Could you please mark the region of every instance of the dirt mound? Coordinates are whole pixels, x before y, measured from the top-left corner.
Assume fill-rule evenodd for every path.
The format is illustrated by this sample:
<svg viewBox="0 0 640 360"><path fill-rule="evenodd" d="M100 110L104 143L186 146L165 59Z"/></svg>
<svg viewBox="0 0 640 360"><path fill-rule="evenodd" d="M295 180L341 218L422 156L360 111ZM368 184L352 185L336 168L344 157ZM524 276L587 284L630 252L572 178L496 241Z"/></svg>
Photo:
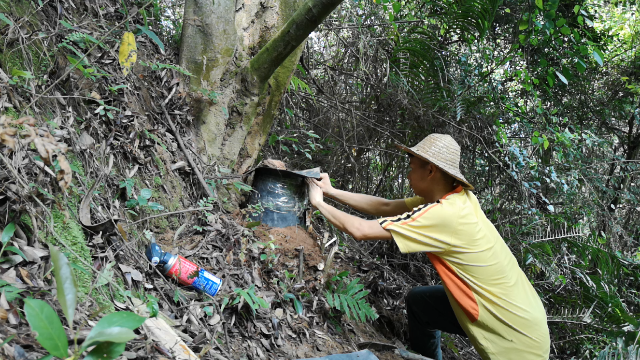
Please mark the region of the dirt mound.
<svg viewBox="0 0 640 360"><path fill-rule="evenodd" d="M304 247L304 261L306 267L317 267L318 264L324 261L324 257L321 249L316 240L313 239L310 234L300 227L296 226L292 226L284 228L270 228L263 225L255 229L255 233L261 240L266 243L272 240L277 247L276 252L289 259L298 259L300 253L296 249L302 246Z"/></svg>

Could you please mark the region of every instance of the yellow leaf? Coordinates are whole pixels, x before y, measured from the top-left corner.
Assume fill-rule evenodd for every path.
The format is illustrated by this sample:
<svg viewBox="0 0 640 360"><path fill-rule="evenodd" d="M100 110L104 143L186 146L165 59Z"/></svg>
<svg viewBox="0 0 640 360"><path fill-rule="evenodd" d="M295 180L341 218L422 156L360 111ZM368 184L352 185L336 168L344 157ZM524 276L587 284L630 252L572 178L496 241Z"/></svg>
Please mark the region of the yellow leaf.
<svg viewBox="0 0 640 360"><path fill-rule="evenodd" d="M123 73L125 76L129 73L131 68L136 61L137 57L137 50L134 33L129 32L125 32L122 38L119 50L119 62L123 69Z"/></svg>

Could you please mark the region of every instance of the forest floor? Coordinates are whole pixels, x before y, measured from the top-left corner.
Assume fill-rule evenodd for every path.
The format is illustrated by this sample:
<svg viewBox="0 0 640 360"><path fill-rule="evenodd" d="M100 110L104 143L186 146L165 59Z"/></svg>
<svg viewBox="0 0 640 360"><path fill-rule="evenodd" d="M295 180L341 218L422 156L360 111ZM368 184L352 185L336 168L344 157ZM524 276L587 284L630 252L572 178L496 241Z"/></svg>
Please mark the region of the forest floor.
<svg viewBox="0 0 640 360"><path fill-rule="evenodd" d="M53 307L64 324L69 344L81 344L100 317L116 311L132 311L146 316L157 308L158 318L170 327L162 340L142 326L119 359L181 358L171 348L180 342L203 359L299 359L354 352L371 345L379 359L401 359L396 354L370 342L388 344L387 349L406 345L405 293L418 283L396 267L353 242L342 243L325 224L314 223L309 229L296 228L273 229L246 224L246 210L230 213L215 201L202 205L203 193L188 158L198 153L186 87L176 67L155 67L151 64L176 64L177 51L169 48L161 52L149 38L137 36L138 61L127 78L118 64L117 43L109 39L109 46L94 47L86 59L109 77L96 79L93 73L74 68L63 55L49 59L41 75L24 79L0 71L0 115L0 136L4 145L0 171L0 208L6 229L13 222L16 232L1 241L16 251L0 260L0 359L35 360L46 355L24 314L24 299L41 299ZM164 251L182 255L222 279L222 287L214 298L176 284L151 266L144 253L152 233ZM54 9L47 6L22 22L26 40L37 31L68 32L65 44L87 50L77 38L80 31L98 36L99 29L108 28L118 2L111 3L98 23L82 12L66 14L68 20L84 27L68 28L59 26ZM325 295L329 284L357 279L369 293L366 298L379 316L375 321L356 322L328 305ZM79 297L72 328L65 322L58 296L49 250L52 245L65 253L74 269ZM32 102L35 129L41 142L11 148L15 127L23 131L26 125L10 123L19 117L18 110ZM477 359L477 355L463 338L444 336L444 358ZM196 158L196 164L206 178L221 186L241 177ZM5 61L20 63L22 54L40 51L23 38ZM244 290L265 301L266 307L253 308L241 295ZM422 264L415 264L423 285L434 282ZM182 137L191 156L178 146L177 137ZM177 134L166 124L169 115L177 125ZM49 77L56 80L53 87L37 81ZM50 154L45 146L55 146L57 157ZM164 116L158 106L163 103L169 114ZM300 251L304 260L300 267Z"/></svg>

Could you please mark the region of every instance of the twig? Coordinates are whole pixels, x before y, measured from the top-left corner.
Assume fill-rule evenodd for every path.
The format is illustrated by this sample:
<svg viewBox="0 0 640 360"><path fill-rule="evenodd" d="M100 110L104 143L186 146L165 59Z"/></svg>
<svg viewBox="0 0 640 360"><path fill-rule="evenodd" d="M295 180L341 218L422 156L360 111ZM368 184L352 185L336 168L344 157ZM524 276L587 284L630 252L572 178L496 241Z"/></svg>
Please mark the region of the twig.
<svg viewBox="0 0 640 360"><path fill-rule="evenodd" d="M301 246L299 249L299 266L298 277L297 281L299 282L303 281L304 260L304 246Z"/></svg>
<svg viewBox="0 0 640 360"><path fill-rule="evenodd" d="M175 125L171 119L163 103L160 103L163 113L169 125L177 140L179 145L186 157L190 165L198 178L208 197L215 198L215 197L208 185L206 183L199 169L191 157L187 149L184 144L182 139Z"/></svg>
<svg viewBox="0 0 640 360"><path fill-rule="evenodd" d="M80 64L98 45L102 43L102 42L109 34L136 15L139 12L135 12L130 15L124 20L113 27L103 36L78 60L76 64ZM33 100L21 111L20 115L21 117L25 110L29 108L43 96L63 79L72 71L77 67L72 65L69 69L52 84L40 94L36 96L34 100ZM139 10L141 10L145 8L155 0L149 0L146 4L142 6Z"/></svg>
<svg viewBox="0 0 640 360"><path fill-rule="evenodd" d="M212 210L212 208L210 207L202 207L198 208L195 208L182 210L178 211L168 212L160 214L153 215L136 221L132 223L124 225L124 227L128 227L133 225L153 218L165 216L182 213L204 210Z"/></svg>

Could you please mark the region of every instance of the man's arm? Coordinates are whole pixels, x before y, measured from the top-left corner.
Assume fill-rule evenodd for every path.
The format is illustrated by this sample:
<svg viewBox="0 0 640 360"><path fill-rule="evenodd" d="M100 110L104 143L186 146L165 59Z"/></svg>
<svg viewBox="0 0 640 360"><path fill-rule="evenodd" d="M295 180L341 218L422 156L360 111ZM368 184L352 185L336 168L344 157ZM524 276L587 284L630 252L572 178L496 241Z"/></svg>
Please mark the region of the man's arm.
<svg viewBox="0 0 640 360"><path fill-rule="evenodd" d="M309 197L310 201L325 217L328 221L342 231L347 233L357 240L391 240L392 236L391 232L382 228L382 226L375 220L368 220L362 219L339 210L323 201L323 194L321 189L313 183L309 183Z"/></svg>
<svg viewBox="0 0 640 360"><path fill-rule="evenodd" d="M314 184L318 186L326 196L351 207L363 213L376 216L383 216L385 217L399 215L411 210L407 206L404 199L390 200L370 195L353 193L333 188L330 181L328 174L324 173L321 176L321 181L313 180Z"/></svg>

